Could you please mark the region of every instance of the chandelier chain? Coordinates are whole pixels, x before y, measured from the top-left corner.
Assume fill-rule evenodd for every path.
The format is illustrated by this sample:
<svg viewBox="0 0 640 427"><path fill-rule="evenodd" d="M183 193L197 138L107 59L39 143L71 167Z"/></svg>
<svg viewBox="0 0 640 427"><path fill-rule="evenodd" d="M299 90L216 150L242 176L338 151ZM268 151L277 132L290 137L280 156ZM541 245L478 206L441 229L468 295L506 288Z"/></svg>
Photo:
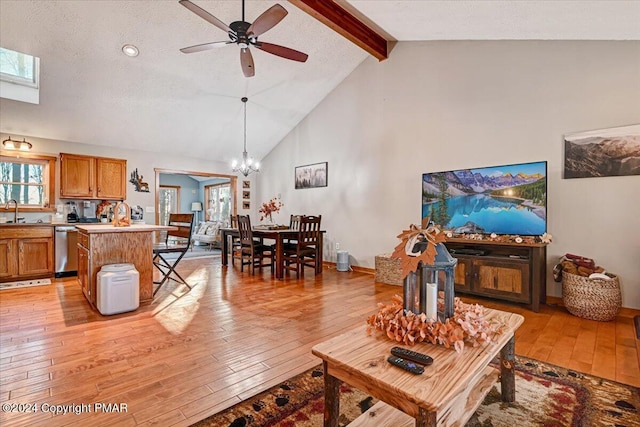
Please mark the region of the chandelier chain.
<svg viewBox="0 0 640 427"><path fill-rule="evenodd" d="M259 172L260 163L253 163L253 159L249 158L246 147L247 133L246 103L248 100L247 96L240 99L244 104L244 120L243 147L242 160L241 164L234 160L232 164L232 172L239 172L246 177L253 172Z"/></svg>

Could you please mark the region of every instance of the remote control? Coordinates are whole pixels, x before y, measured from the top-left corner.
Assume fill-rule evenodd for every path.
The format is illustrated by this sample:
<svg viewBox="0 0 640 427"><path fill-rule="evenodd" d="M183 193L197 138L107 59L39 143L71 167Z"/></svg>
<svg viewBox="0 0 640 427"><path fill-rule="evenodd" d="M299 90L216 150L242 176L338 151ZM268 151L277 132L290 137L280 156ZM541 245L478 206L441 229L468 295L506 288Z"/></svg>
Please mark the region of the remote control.
<svg viewBox="0 0 640 427"><path fill-rule="evenodd" d="M417 375L424 373L424 368L422 366L418 365L413 362L405 360L399 357L393 356L388 356L388 362L394 365L410 372Z"/></svg>
<svg viewBox="0 0 640 427"><path fill-rule="evenodd" d="M395 356L427 366L432 364L433 360L430 356L410 350L405 348L399 347L393 347L391 350L391 354Z"/></svg>

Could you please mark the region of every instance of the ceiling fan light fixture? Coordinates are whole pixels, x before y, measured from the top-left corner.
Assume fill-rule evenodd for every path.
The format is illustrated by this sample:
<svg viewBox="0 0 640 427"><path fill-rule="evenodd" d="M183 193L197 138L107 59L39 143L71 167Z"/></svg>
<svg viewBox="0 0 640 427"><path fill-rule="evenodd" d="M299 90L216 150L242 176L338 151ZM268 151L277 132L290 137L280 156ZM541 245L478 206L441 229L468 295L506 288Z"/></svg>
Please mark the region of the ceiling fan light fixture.
<svg viewBox="0 0 640 427"><path fill-rule="evenodd" d="M245 21L245 0L242 0L242 19L231 23L227 25L211 14L188 0L179 0L180 4L209 23L226 32L230 38L229 42L220 41L205 43L179 49L183 53L195 53L231 44L237 44L240 48L240 61L243 74L248 78L256 74L250 47L254 47L270 54L294 61L303 62L307 61L308 55L293 49L270 43L259 42L258 38L279 23L288 13L286 9L279 4L275 4L265 11L251 23Z"/></svg>
<svg viewBox="0 0 640 427"><path fill-rule="evenodd" d="M23 138L23 142L11 140L11 136L7 139L2 142L3 147L8 150L27 151L31 150L33 146L30 142L28 142Z"/></svg>
<svg viewBox="0 0 640 427"><path fill-rule="evenodd" d="M126 55L130 57L137 57L139 54L139 50L135 45L129 44L125 44L122 48L122 52Z"/></svg>
<svg viewBox="0 0 640 427"><path fill-rule="evenodd" d="M248 100L247 96L240 99L242 100L244 107L244 135L243 144L242 163L238 166L238 161L234 159L231 164L233 172L238 172L246 177L253 172L259 172L260 166L259 162L254 163L252 158L249 157L247 152L246 145L246 103Z"/></svg>

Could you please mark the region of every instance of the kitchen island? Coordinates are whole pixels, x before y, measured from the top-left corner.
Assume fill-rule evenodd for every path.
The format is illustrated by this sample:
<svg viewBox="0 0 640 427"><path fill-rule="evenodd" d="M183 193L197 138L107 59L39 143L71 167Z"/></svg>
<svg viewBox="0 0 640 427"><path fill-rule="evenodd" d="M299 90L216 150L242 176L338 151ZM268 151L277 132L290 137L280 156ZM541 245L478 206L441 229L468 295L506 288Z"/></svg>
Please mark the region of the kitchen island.
<svg viewBox="0 0 640 427"><path fill-rule="evenodd" d="M78 280L85 296L92 306L96 309L97 297L97 274L104 265L113 264L129 263L134 265L139 274L139 288L140 302L151 301L153 294L153 236L156 231L176 229L174 227L142 224L123 227L116 227L111 225L91 224L77 224L78 234Z"/></svg>

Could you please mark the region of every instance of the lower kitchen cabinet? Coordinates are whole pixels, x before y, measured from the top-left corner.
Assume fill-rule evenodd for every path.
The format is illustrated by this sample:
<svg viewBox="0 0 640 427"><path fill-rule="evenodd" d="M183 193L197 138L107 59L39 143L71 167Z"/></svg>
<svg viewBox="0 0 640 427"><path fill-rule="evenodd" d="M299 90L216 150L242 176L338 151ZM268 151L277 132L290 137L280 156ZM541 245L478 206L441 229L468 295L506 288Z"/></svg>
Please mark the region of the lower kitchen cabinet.
<svg viewBox="0 0 640 427"><path fill-rule="evenodd" d="M90 242L88 234L79 231L78 236L77 251L78 249L78 281L85 297L94 307L96 302L95 288L95 284L93 283L92 274L89 274L92 270L89 241Z"/></svg>
<svg viewBox="0 0 640 427"><path fill-rule="evenodd" d="M51 277L54 272L54 260L53 227L49 226L7 226L2 228L2 239L0 239L0 282Z"/></svg>

